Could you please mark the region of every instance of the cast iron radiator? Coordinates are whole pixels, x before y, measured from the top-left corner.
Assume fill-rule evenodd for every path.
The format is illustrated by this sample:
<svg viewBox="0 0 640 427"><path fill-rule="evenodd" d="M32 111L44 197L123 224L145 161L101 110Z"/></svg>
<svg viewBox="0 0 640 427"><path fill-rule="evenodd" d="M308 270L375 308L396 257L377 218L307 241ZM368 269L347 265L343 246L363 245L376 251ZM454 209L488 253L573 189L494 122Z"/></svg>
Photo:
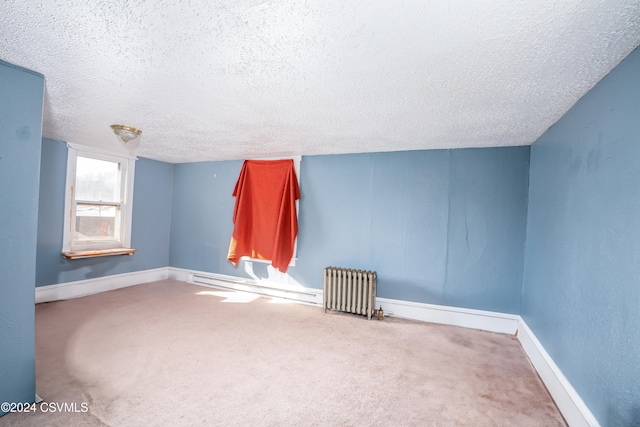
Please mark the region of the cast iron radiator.
<svg viewBox="0 0 640 427"><path fill-rule="evenodd" d="M323 290L323 306L325 314L328 308L329 309L365 315L370 319L374 312L376 301L376 272L333 267L328 267L324 269Z"/></svg>

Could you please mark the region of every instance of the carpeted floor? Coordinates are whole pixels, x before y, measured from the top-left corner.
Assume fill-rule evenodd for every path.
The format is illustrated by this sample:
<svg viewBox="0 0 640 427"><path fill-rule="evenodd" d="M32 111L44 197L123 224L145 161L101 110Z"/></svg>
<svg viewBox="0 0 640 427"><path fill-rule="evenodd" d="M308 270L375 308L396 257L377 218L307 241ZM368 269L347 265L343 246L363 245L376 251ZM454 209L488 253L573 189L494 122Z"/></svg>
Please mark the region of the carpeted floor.
<svg viewBox="0 0 640 427"><path fill-rule="evenodd" d="M211 426L215 425L290 426L563 426L563 419L515 337L454 327L389 318L367 321L365 317L339 313L323 313L320 307L284 303L251 295L223 291L165 280L72 300L41 304L36 307L36 338L37 392L46 402L34 413L13 413L0 418L0 426Z"/></svg>

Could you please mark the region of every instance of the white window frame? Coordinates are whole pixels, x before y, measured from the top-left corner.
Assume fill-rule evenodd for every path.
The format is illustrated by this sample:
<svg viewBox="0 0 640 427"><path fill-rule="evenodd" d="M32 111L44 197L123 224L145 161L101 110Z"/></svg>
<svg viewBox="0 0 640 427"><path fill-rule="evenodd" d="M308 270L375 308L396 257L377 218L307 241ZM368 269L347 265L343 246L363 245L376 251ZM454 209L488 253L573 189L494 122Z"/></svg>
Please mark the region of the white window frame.
<svg viewBox="0 0 640 427"><path fill-rule="evenodd" d="M132 212L135 166L136 157L123 154L110 152L74 143L68 143L67 172L66 179L63 242L62 253L69 258L68 254L92 256L106 255L103 253L95 253L101 251L124 249L131 249ZM120 201L113 203L120 207L120 235L118 241L75 242L76 210L77 201L75 199L77 156L119 163L121 174L120 180L121 196ZM73 256L79 258L84 256Z"/></svg>
<svg viewBox="0 0 640 427"><path fill-rule="evenodd" d="M301 190L300 175L300 171L302 156L292 156L288 157L266 157L247 159L250 160L293 160L298 186ZM272 260L267 260L263 259L253 258L249 256L243 256L239 258L241 261L250 262L256 262L270 264L272 263ZM298 235L294 242L294 251L290 262L287 267L295 267L297 259L297 255ZM296 210L296 216L299 220L299 199L295 200Z"/></svg>

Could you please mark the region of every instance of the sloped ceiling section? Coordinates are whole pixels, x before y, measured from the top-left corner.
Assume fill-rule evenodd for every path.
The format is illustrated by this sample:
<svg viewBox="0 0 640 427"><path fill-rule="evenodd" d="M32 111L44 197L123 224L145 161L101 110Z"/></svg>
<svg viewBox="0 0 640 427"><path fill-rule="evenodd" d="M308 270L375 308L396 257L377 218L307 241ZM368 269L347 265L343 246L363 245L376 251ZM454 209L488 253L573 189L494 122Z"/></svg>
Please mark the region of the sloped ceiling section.
<svg viewBox="0 0 640 427"><path fill-rule="evenodd" d="M640 1L620 0L453 1L323 0L293 1L128 0L46 1L5 0L0 5L0 58L46 75L44 137L130 152L141 156L173 163L273 156L520 145L530 144L640 43ZM115 122L143 129L142 137L125 145L118 141L109 126Z"/></svg>

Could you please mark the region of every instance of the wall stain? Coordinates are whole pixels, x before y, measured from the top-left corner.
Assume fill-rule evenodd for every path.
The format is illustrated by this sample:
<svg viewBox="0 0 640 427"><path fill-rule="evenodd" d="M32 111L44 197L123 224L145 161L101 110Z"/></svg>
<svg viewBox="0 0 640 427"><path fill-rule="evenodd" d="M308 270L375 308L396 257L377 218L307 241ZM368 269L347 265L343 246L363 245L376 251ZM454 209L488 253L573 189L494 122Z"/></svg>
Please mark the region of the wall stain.
<svg viewBox="0 0 640 427"><path fill-rule="evenodd" d="M569 173L572 175L577 175L579 171L582 166L582 157L583 156L579 155L578 156L570 160L569 165Z"/></svg>
<svg viewBox="0 0 640 427"><path fill-rule="evenodd" d="M589 172L596 171L599 169L601 156L602 154L600 149L596 149L594 150L590 150L587 159L587 169Z"/></svg>
<svg viewBox="0 0 640 427"><path fill-rule="evenodd" d="M18 140L23 140L21 141L29 140L32 134L30 126L22 126L16 130L16 136Z"/></svg>

